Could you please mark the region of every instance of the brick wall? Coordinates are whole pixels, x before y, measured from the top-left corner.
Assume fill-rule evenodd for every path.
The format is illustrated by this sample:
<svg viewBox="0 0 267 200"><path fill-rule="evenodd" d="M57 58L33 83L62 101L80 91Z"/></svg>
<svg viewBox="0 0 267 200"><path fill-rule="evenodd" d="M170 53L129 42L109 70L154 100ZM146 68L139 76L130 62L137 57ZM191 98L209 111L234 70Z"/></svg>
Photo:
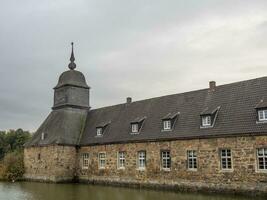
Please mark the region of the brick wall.
<svg viewBox="0 0 267 200"><path fill-rule="evenodd" d="M186 187L212 188L212 190L243 190L247 191L252 190L259 190L267 192L267 173L257 172L256 155L256 148L263 147L267 147L267 136L251 136L247 137L238 137L224 138L204 139L184 140L164 142L151 142L141 143L119 144L92 146L81 147L79 152L80 156L84 153L89 153L90 163L88 169L82 169L80 160L79 177L81 181L110 183L118 182L144 184L168 185ZM221 169L220 158L220 148L229 148L232 152L232 161L233 169L225 171ZM171 155L171 171L165 171L161 169L160 150L169 150ZM197 171L187 170L187 150L196 150L198 166ZM137 151L146 150L146 160L147 164L146 169L142 171L138 170L137 163ZM126 154L126 164L125 169L117 169L117 155L118 151L124 151ZM99 169L98 156L98 152L106 152L106 165L105 169Z"/></svg>
<svg viewBox="0 0 267 200"><path fill-rule="evenodd" d="M25 149L25 178L29 179L58 182L71 180L77 175L81 182L88 182L110 184L128 185L170 187L180 190L180 189L199 190L240 192L267 193L267 173L257 171L256 149L262 147L267 147L267 136L249 136L247 137L236 137L205 139L182 140L161 142L153 142L101 145L80 147L77 151L75 147L59 146L35 147ZM231 149L233 169L227 171L221 170L220 157L220 149L225 148ZM198 167L195 171L187 170L187 150L196 150ZM171 157L171 167L170 171L164 171L161 167L161 158L160 154L161 150L169 150ZM138 170L137 163L137 151L146 151L146 170ZM117 169L117 155L119 151L125 152L125 169ZM100 152L106 152L106 165L104 169L99 169L99 163L98 156ZM89 153L89 166L87 170L82 168L82 153ZM37 156L40 155L40 160Z"/></svg>
<svg viewBox="0 0 267 200"><path fill-rule="evenodd" d="M58 182L65 181L70 181L74 178L76 170L76 163L77 165L76 158L77 158L76 154L76 147L62 146L55 145L55 146L36 147L26 148L24 150L24 157L25 173L24 177L27 179Z"/></svg>

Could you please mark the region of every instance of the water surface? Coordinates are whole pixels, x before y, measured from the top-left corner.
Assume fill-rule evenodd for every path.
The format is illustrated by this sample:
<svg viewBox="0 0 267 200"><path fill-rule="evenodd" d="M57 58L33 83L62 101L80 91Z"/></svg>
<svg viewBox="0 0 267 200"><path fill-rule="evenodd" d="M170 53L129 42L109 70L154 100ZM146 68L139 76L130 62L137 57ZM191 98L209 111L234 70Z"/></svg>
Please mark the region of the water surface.
<svg viewBox="0 0 267 200"><path fill-rule="evenodd" d="M0 182L0 200L252 200L260 200L264 199L259 197L258 198L254 197L250 198L242 196L217 195L213 194L180 193L164 191L158 191L141 189L124 188L118 187L102 186L79 184L53 184L30 182L18 182L14 183Z"/></svg>

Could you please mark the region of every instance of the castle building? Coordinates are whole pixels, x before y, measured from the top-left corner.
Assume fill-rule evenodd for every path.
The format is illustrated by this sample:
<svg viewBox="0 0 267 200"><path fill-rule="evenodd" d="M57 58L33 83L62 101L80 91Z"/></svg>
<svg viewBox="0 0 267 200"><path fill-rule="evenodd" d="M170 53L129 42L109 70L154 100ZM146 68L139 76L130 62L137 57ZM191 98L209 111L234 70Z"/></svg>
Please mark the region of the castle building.
<svg viewBox="0 0 267 200"><path fill-rule="evenodd" d="M267 193L267 77L260 78L217 86L215 82L211 81L208 88L189 92L153 98L134 102L129 97L125 103L96 109L90 109L89 98L90 89L83 74L75 69L73 46L68 70L60 75L58 83L54 88L54 104L51 112L29 142L25 144L24 155L25 171L24 178L30 180L59 182L76 181L94 183L128 185L150 187L168 187L178 190L182 189L242 192L262 192Z"/></svg>

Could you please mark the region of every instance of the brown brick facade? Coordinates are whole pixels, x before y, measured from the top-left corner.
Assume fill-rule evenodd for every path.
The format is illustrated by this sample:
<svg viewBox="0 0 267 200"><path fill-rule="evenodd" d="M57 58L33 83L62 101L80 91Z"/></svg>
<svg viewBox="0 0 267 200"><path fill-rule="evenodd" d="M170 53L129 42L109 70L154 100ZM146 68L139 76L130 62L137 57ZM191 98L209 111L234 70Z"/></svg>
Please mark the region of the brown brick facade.
<svg viewBox="0 0 267 200"><path fill-rule="evenodd" d="M202 139L182 140L159 142L132 143L124 144L113 144L81 147L78 151L76 161L76 151L74 147L66 147L60 146L29 148L25 149L25 157L26 177L32 179L45 179L54 181L71 179L75 174L75 169L81 182L95 182L123 184L129 184L167 186L197 190L202 190L206 188L210 190L225 190L242 192L242 191L259 191L267 193L267 172L258 172L257 167L257 158L256 154L257 148L263 147L267 147L267 136L249 136L247 137L236 137L222 138ZM221 169L220 152L223 148L231 149L233 170L224 170ZM161 150L169 150L171 157L171 167L170 171L162 170L160 154ZM197 170L188 170L187 165L187 150L196 150L197 154ZM146 170L138 170L137 165L137 151L146 151ZM117 156L120 151L125 152L125 169L118 169L117 164ZM99 169L99 161L98 157L100 152L106 152L106 162L105 169ZM89 165L88 169L82 169L82 153L89 153ZM41 153L41 159L38 160L38 153Z"/></svg>

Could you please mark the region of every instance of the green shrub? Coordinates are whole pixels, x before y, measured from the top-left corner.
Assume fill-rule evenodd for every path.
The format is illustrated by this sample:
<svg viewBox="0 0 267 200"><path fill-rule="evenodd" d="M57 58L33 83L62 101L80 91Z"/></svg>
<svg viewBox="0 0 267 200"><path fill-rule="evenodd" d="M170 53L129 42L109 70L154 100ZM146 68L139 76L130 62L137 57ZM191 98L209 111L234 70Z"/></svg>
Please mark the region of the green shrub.
<svg viewBox="0 0 267 200"><path fill-rule="evenodd" d="M24 173L23 152L21 151L17 151L15 152L9 153L4 157L3 164L3 171L2 169L3 174L2 175L5 180L14 181L19 179L22 178L22 177Z"/></svg>

